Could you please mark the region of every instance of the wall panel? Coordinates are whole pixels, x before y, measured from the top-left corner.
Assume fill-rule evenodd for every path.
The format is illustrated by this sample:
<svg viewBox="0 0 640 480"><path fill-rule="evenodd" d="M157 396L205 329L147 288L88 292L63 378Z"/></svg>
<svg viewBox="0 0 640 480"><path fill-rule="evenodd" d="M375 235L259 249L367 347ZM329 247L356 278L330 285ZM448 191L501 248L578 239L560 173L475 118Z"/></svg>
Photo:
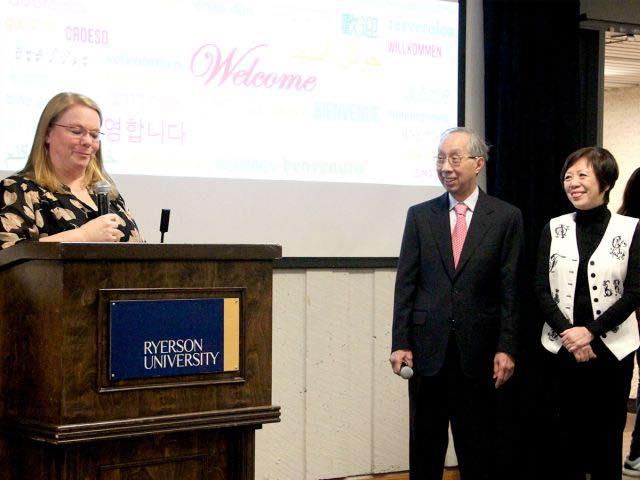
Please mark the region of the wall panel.
<svg viewBox="0 0 640 480"><path fill-rule="evenodd" d="M273 360L273 402L283 407L281 424L267 425L257 433L256 478L262 480L289 480L331 478L380 472L406 470L408 466L408 431L406 383L392 374L388 361L390 342L393 289L395 271L388 269L343 269L339 270L277 270L274 275Z"/></svg>

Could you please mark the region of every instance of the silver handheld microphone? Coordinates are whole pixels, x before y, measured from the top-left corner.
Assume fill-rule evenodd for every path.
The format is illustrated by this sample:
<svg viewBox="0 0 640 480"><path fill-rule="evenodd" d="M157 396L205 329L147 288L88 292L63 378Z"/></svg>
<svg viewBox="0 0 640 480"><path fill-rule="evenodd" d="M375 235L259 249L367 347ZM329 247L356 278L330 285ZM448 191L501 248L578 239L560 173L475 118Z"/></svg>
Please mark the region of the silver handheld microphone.
<svg viewBox="0 0 640 480"><path fill-rule="evenodd" d="M405 364L403 364L400 370L400 375L403 379L407 380L411 378L412 377L414 373L412 368Z"/></svg>

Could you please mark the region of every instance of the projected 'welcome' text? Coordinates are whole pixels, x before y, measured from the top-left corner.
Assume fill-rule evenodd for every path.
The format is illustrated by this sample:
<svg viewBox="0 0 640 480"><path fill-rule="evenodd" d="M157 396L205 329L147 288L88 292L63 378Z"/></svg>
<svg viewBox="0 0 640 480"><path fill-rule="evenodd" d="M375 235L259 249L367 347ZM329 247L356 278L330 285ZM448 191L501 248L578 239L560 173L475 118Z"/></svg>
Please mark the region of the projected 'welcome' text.
<svg viewBox="0 0 640 480"><path fill-rule="evenodd" d="M228 52L225 56L216 44L206 44L197 49L191 60L191 73L197 77L203 77L205 86L216 79L219 86L226 84L255 88L262 88L309 92L315 89L318 79L314 76L307 76L297 73L282 73L266 71L260 64L261 59L258 55L258 50L268 46L265 44L257 45L240 54L235 47Z"/></svg>
<svg viewBox="0 0 640 480"><path fill-rule="evenodd" d="M168 339L156 341L144 341L144 369L149 370L175 368L198 367L203 366L216 365L220 352L204 351L204 344L203 339L190 338L186 339Z"/></svg>

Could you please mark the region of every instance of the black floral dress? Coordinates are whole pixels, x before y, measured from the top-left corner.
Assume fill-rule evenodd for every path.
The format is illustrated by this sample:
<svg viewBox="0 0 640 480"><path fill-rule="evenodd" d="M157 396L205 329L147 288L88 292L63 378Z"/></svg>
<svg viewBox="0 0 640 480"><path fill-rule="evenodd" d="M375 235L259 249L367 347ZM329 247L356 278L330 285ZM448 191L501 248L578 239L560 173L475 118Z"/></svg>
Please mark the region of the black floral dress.
<svg viewBox="0 0 640 480"><path fill-rule="evenodd" d="M81 201L69 191L68 193L55 193L47 190L29 178L16 175L3 179L0 185L0 248L4 249L24 240L36 241L41 238L77 228L97 217L97 212ZM123 234L119 242L143 242L137 226L122 197L118 195L116 199L109 202L109 211L119 216L119 229ZM98 203L94 192L90 191L91 197Z"/></svg>

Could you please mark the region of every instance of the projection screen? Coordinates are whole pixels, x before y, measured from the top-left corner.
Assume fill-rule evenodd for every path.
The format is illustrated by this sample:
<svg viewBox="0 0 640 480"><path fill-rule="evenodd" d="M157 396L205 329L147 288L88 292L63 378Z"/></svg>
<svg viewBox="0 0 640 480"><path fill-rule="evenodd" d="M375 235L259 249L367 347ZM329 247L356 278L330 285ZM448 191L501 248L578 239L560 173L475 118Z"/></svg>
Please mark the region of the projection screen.
<svg viewBox="0 0 640 480"><path fill-rule="evenodd" d="M95 2L82 0L5 0L0 6L0 51L3 67L0 73L0 168L6 175L25 166L39 115L49 98L61 91L78 91L96 100L103 111L103 158L148 241L159 241L157 229L161 207L171 209L170 243L282 243L285 256L397 256L407 206L442 193L433 161L440 132L458 123L459 5L454 1L422 0L269 1L151 0Z"/></svg>

